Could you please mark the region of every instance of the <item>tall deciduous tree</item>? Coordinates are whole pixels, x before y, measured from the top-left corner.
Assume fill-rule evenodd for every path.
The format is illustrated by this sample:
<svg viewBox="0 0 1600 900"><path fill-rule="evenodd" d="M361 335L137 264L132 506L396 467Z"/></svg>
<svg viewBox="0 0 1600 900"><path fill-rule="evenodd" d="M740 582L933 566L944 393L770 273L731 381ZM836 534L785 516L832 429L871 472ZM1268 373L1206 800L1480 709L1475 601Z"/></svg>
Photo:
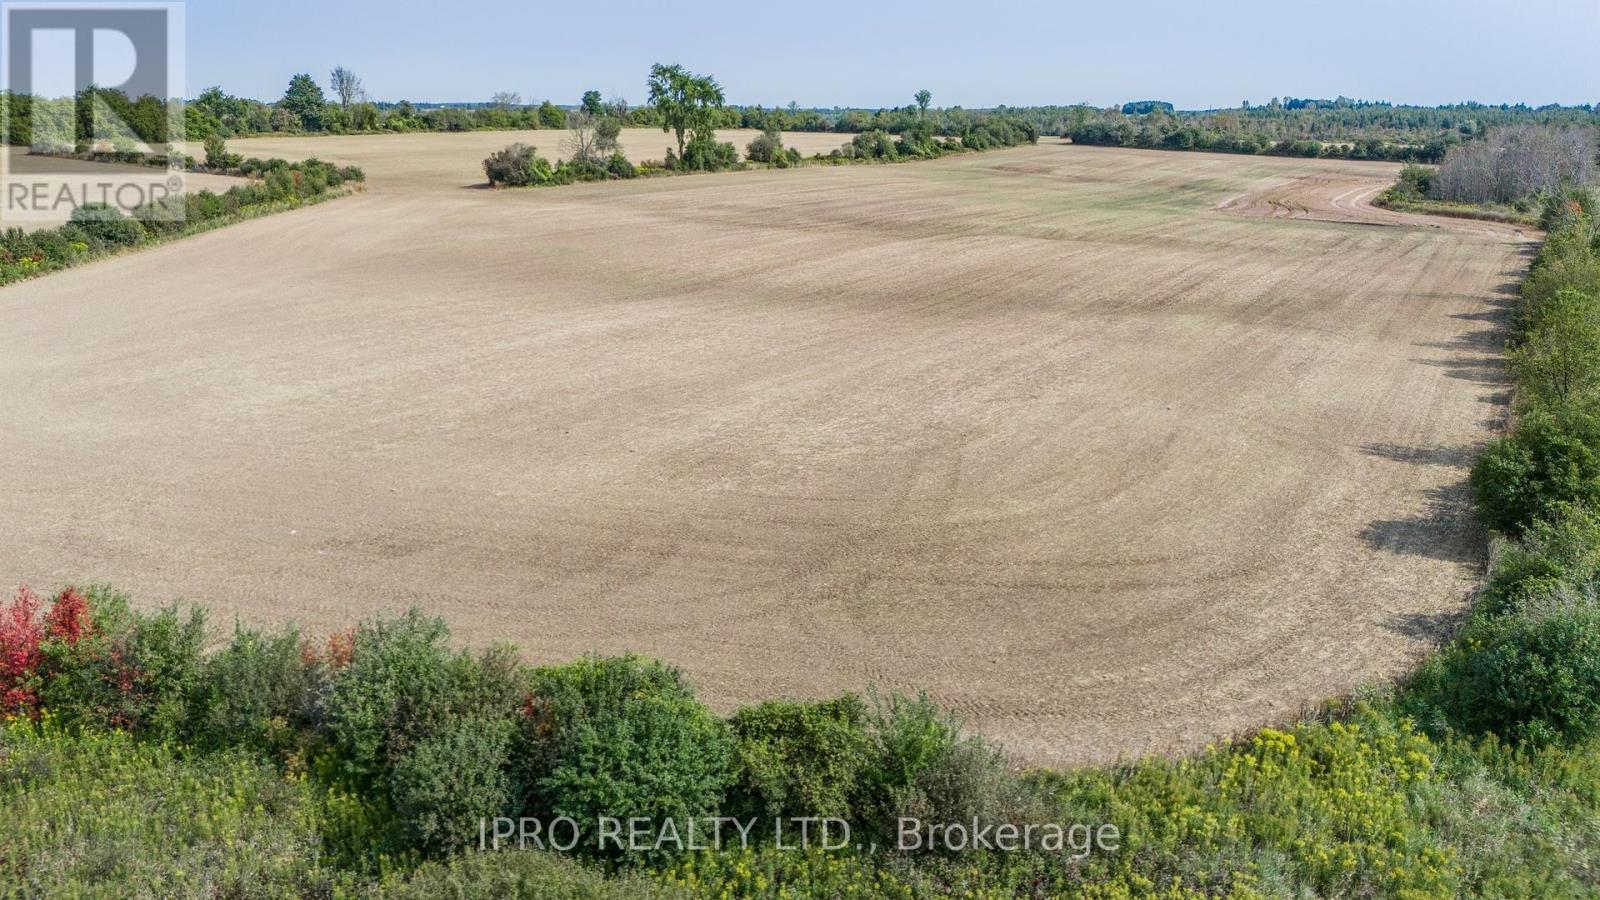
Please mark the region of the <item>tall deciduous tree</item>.
<svg viewBox="0 0 1600 900"><path fill-rule="evenodd" d="M364 99L364 88L362 80L351 70L342 66L336 66L331 73L331 83L333 91L343 109L347 111L356 103Z"/></svg>
<svg viewBox="0 0 1600 900"><path fill-rule="evenodd" d="M652 68L647 84L649 94L648 103L660 113L663 131L675 133L679 158L683 157L686 144L686 133L711 132L714 113L724 105L725 99L721 86L710 76L702 76L688 71L680 65L655 64Z"/></svg>
<svg viewBox="0 0 1600 900"><path fill-rule="evenodd" d="M589 90L583 94L580 106L582 111L592 116L602 116L605 112L604 103L601 92L597 90Z"/></svg>
<svg viewBox="0 0 1600 900"><path fill-rule="evenodd" d="M914 98L921 115L925 118L932 96L930 91L924 89L916 92Z"/></svg>

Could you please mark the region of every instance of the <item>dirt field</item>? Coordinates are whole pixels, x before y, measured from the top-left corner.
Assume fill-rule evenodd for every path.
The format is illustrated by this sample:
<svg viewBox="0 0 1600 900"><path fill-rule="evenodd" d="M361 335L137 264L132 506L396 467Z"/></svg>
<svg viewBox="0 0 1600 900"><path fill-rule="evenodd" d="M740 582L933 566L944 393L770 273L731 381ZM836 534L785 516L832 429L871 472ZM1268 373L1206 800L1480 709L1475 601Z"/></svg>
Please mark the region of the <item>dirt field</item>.
<svg viewBox="0 0 1600 900"><path fill-rule="evenodd" d="M479 160L504 134L265 141L273 153L367 165L368 192L1 290L0 416L8 442L0 478L0 584L114 581L146 601L176 597L215 603L217 621L297 619L314 632L417 603L447 616L463 639L516 641L537 661L631 650L677 662L719 708L781 694L817 695L869 685L928 689L1023 756L1041 763L1190 748L1404 668L1461 607L1484 563L1462 485L1473 450L1503 418L1504 388L1496 354L1506 302L1528 246L1511 228L1382 214L1359 201L1392 178L1397 166L1081 148L1056 143L926 163L700 176L519 191L476 190Z"/></svg>

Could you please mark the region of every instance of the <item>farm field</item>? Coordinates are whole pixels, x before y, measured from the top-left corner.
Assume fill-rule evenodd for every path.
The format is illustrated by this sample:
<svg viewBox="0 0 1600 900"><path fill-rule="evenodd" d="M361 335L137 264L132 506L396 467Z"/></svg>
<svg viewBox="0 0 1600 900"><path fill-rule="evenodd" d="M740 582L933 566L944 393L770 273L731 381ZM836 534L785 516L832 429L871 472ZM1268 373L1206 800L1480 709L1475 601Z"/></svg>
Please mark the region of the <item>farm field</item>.
<svg viewBox="0 0 1600 900"><path fill-rule="evenodd" d="M752 172L515 191L482 191L481 158L517 134L462 134L235 141L235 153L358 163L369 173L367 192L0 290L0 317L15 350L0 359L0 420L11 425L0 483L0 582L112 581L145 601L181 596L254 622L293 618L315 631L419 603L473 642L514 641L538 661L631 650L682 665L704 697L721 706L868 686L924 688L1033 762L1088 761L1199 746L1404 669L1463 607L1486 562L1464 482L1474 450L1504 418L1506 391L1498 356L1504 314L1532 237L1505 226L1386 213L1365 202L1394 180L1398 165L1102 149L1057 143L901 165ZM625 138L630 157L658 159L671 136L635 128ZM842 143L838 134L785 136L807 154Z"/></svg>

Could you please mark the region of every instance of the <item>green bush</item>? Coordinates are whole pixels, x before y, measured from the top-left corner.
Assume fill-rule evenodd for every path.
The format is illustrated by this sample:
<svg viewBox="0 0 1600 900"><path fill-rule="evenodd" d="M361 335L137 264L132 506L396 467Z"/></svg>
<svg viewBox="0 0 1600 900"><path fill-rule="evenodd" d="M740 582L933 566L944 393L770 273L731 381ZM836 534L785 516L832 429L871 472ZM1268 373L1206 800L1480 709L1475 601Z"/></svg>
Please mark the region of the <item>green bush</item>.
<svg viewBox="0 0 1600 900"><path fill-rule="evenodd" d="M196 608L183 615L173 606L151 613L133 613L128 607L125 597L104 587L88 591L89 627L78 641L49 640L42 646L44 682L40 692L41 704L64 724L74 728L121 728L139 731L161 740L176 737L188 713L188 702L199 681L202 668L201 653L205 638L203 610Z"/></svg>
<svg viewBox="0 0 1600 900"><path fill-rule="evenodd" d="M202 652L206 641L204 609L194 606L184 614L175 606L169 606L152 613L135 614L134 624L120 659L127 672L118 676L131 682L131 691L123 691L123 724L152 738L168 741L176 737L188 715L188 703L201 680L203 668Z"/></svg>
<svg viewBox="0 0 1600 900"><path fill-rule="evenodd" d="M527 850L467 854L444 862L430 863L420 868L404 884L384 893L395 900L479 900L483 898L505 898L512 900L661 900L697 896L691 892L662 885L639 875L622 874L612 877L552 853Z"/></svg>
<svg viewBox="0 0 1600 900"><path fill-rule="evenodd" d="M865 728L866 708L858 696L849 694L834 700L816 703L772 701L737 711L730 720L735 742L739 776L732 805L735 815L765 819L812 817L850 818L851 804L862 772L870 761L871 740Z"/></svg>
<svg viewBox="0 0 1600 900"><path fill-rule="evenodd" d="M430 738L450 732L460 720L506 718L513 714L518 697L518 685L513 663L504 652L489 653L480 659L448 649L448 630L442 620L412 610L402 617L365 624L357 630L349 664L334 674L327 702L327 727L343 772L363 785L382 781L394 767Z"/></svg>
<svg viewBox="0 0 1600 900"><path fill-rule="evenodd" d="M461 719L442 732L425 737L395 766L391 780L391 794L394 808L414 844L428 853L443 854L467 851L475 846L482 820L511 814L511 788L507 774L507 756L512 725L509 718L484 716Z"/></svg>
<svg viewBox="0 0 1600 900"><path fill-rule="evenodd" d="M484 169L491 185L530 186L550 183L554 176L554 170L548 160L538 156L536 148L517 142L493 154L484 160Z"/></svg>
<svg viewBox="0 0 1600 900"><path fill-rule="evenodd" d="M1440 694L1441 704L1454 720L1473 733L1489 732L1538 744L1559 740L1578 741L1600 733L1600 608L1586 603L1482 620L1438 663L1438 669L1427 682Z"/></svg>
<svg viewBox="0 0 1600 900"><path fill-rule="evenodd" d="M765 131L756 137L747 145L746 156L749 160L764 163L773 163L781 156L785 156L781 133L775 130Z"/></svg>
<svg viewBox="0 0 1600 900"><path fill-rule="evenodd" d="M1560 509L1553 521L1538 521L1527 529L1521 540L1506 550L1498 560L1478 605L1478 614L1486 616L1507 615L1550 602L1595 603L1600 586L1600 513L1580 506Z"/></svg>
<svg viewBox="0 0 1600 900"><path fill-rule="evenodd" d="M1600 304L1595 298L1570 289L1562 289L1526 318L1520 344L1510 352L1511 370L1518 386L1520 402L1562 412L1570 407L1593 407L1600 398Z"/></svg>
<svg viewBox="0 0 1600 900"><path fill-rule="evenodd" d="M235 746L264 751L281 758L308 743L314 712L312 708L317 686L312 672L303 659L298 632L289 628L271 635L237 626L232 641L208 659L195 693L186 730L189 741L201 748L211 750Z"/></svg>
<svg viewBox="0 0 1600 900"><path fill-rule="evenodd" d="M691 136L685 147L682 159L678 161L678 167L683 170L692 171L711 172L735 169L740 165L737 151L733 144L725 142L716 142L713 131L697 132ZM673 159L669 152L669 163Z"/></svg>
<svg viewBox="0 0 1600 900"><path fill-rule="evenodd" d="M965 734L958 720L943 711L925 694L913 699L894 693L887 698L876 697L868 725L873 742L871 761L861 775L855 819L887 847L895 844L898 820L905 816L933 822L972 822L997 823L1016 820L1026 812L1023 786L1009 771L1000 749L979 736Z"/></svg>
<svg viewBox="0 0 1600 900"><path fill-rule="evenodd" d="M727 725L697 700L677 670L633 657L587 659L564 666L537 670L533 677L533 697L517 753L528 795L524 814L548 819L567 815L583 829L582 849L615 857L623 854L614 847L598 848L595 828L598 817L647 817L659 824L670 818L685 828L689 819L715 815L733 778L733 748Z"/></svg>
<svg viewBox="0 0 1600 900"><path fill-rule="evenodd" d="M1477 496L1479 518L1488 526L1507 535L1519 535L1538 521L1556 518L1566 504L1600 505L1600 420L1592 415L1556 416L1537 412L1528 416L1515 432L1492 443L1472 471L1471 480Z"/></svg>
<svg viewBox="0 0 1600 900"><path fill-rule="evenodd" d="M204 144L206 166L213 169L224 170L236 168L242 163L243 159L241 155L228 152L224 138L219 134L213 133L206 137Z"/></svg>
<svg viewBox="0 0 1600 900"><path fill-rule="evenodd" d="M316 801L305 783L280 779L273 768L242 754L182 754L159 743L141 742L124 733L68 733L50 726L16 722L0 728L0 808L6 820L0 831L0 895L23 897L212 897L249 898L328 897L353 889L350 877L323 864Z"/></svg>
<svg viewBox="0 0 1600 900"><path fill-rule="evenodd" d="M145 230L141 223L124 215L120 210L103 203L88 203L73 209L68 221L79 228L93 240L109 247L132 246L144 240Z"/></svg>
<svg viewBox="0 0 1600 900"><path fill-rule="evenodd" d="M637 169L620 150L613 153L607 162L606 167L609 174L614 177L626 179L637 177Z"/></svg>

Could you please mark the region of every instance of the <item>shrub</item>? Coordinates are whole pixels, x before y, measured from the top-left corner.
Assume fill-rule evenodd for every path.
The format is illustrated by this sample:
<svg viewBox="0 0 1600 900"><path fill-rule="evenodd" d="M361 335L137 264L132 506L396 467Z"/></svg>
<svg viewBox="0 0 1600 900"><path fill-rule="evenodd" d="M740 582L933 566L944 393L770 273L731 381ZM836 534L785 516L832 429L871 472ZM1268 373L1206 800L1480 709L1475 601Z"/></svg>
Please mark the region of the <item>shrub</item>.
<svg viewBox="0 0 1600 900"><path fill-rule="evenodd" d="M877 129L860 132L844 148L847 155L858 158L893 159L897 154L895 143L888 133Z"/></svg>
<svg viewBox="0 0 1600 900"><path fill-rule="evenodd" d="M334 675L328 698L328 729L344 773L359 783L381 782L395 766L426 740L447 733L461 719L507 717L514 711L518 691L510 659L503 653L490 653L478 660L465 653L452 653L447 645L448 631L442 620L412 610L402 617L362 625L356 631L348 664Z"/></svg>
<svg viewBox="0 0 1600 900"><path fill-rule="evenodd" d="M213 133L205 138L204 145L206 166L213 169L226 170L236 168L242 163L243 158L240 154L229 153L226 148L226 142L220 134Z"/></svg>
<svg viewBox="0 0 1600 900"><path fill-rule="evenodd" d="M77 226L93 240L108 246L130 246L138 243L144 238L145 230L141 223L127 217L115 208L103 203L88 203L74 209L69 218L70 223Z"/></svg>
<svg viewBox="0 0 1600 900"><path fill-rule="evenodd" d="M621 855L615 847L596 848L595 825L599 817L647 817L659 824L671 818L686 829L688 819L715 815L732 780L732 744L726 724L697 700L677 670L633 657L587 659L564 666L536 670L517 751L529 814L547 818L567 816L579 822L584 836L579 846L588 852Z"/></svg>
<svg viewBox="0 0 1600 900"><path fill-rule="evenodd" d="M876 697L869 728L873 739L872 762L862 774L856 818L889 847L894 844L898 820L906 816L934 822L1009 821L1022 812L1024 790L1008 770L1001 750L979 736L963 734L959 721L942 711L925 695L912 699L894 693L886 699Z"/></svg>
<svg viewBox="0 0 1600 900"><path fill-rule="evenodd" d="M81 601L88 608L88 625L79 624L42 644L40 702L63 723L75 728L110 727L141 731L160 741L175 737L187 715L188 700L199 682L205 633L203 610L192 607L185 616L173 605L148 614L130 612L125 596L99 586L80 599L70 589L56 599L66 605L74 619L83 614L75 609Z"/></svg>
<svg viewBox="0 0 1600 900"><path fill-rule="evenodd" d="M528 850L470 854L422 866L405 883L385 893L396 900L476 900L489 897L517 898L521 900L662 900L666 898L688 898L697 894L656 883L640 875L622 874L611 877L553 853Z"/></svg>
<svg viewBox="0 0 1600 900"><path fill-rule="evenodd" d="M619 178L628 179L636 177L638 173L635 167L622 152L618 151L612 154L606 165L607 170L611 176Z"/></svg>
<svg viewBox="0 0 1600 900"><path fill-rule="evenodd" d="M1538 521L1555 518L1566 504L1600 504L1600 421L1589 415L1554 416L1543 412L1529 415L1514 433L1494 441L1472 471L1471 480L1477 496L1479 518L1488 526L1507 535L1519 535Z"/></svg>
<svg viewBox="0 0 1600 900"><path fill-rule="evenodd" d="M1528 607L1553 601L1568 603L1595 602L1600 583L1600 512L1582 507L1565 507L1558 512L1554 520L1535 522L1518 542L1504 552L1498 560L1478 606L1478 613L1487 616L1513 614Z"/></svg>
<svg viewBox="0 0 1600 900"><path fill-rule="evenodd" d="M1600 733L1600 608L1584 604L1481 620L1442 661L1438 672L1428 683L1443 696L1443 705L1456 722L1475 732L1492 732L1504 737L1542 743L1558 740L1577 741Z"/></svg>
<svg viewBox="0 0 1600 900"><path fill-rule="evenodd" d="M837 699L818 703L771 701L736 712L730 722L735 741L738 772L734 815L765 818L827 817L848 818L860 775L870 760L871 741L865 729L865 707L860 698L849 693Z"/></svg>
<svg viewBox="0 0 1600 900"><path fill-rule="evenodd" d="M120 654L113 647L113 658L120 656L118 695L123 702L122 710L113 720L126 727L142 731L155 739L168 740L176 737L187 715L187 703L199 683L203 669L202 652L205 641L204 609L192 606L185 615L175 606L168 606L152 614L136 614L125 648ZM131 690L124 686L122 679L131 679Z"/></svg>
<svg viewBox="0 0 1600 900"><path fill-rule="evenodd" d="M189 740L204 750L238 746L283 756L302 746L310 729L315 681L303 658L298 632L290 628L271 635L237 626L232 642L208 658L192 704L186 731Z"/></svg>
<svg viewBox="0 0 1600 900"><path fill-rule="evenodd" d="M462 719L440 733L424 737L394 768L391 783L392 805L415 845L430 853L443 854L468 850L476 843L481 820L510 814L511 790L506 771L511 721L504 717L479 716Z"/></svg>
<svg viewBox="0 0 1600 900"><path fill-rule="evenodd" d="M1511 369L1520 392L1519 400L1559 411L1572 404L1593 405L1600 396L1600 301L1571 289L1562 289L1551 298L1527 321L1520 345L1510 352Z"/></svg>
<svg viewBox="0 0 1600 900"><path fill-rule="evenodd" d="M757 136L747 145L746 156L749 160L764 163L774 163L780 157L786 158L782 141L781 133L775 130L768 130Z"/></svg>
<svg viewBox="0 0 1600 900"><path fill-rule="evenodd" d="M46 724L35 726L19 722L0 727L0 809L5 811L5 826L0 833L0 894L28 897L328 897L351 893L354 883L322 864L316 800L305 782L281 779L271 767L242 754L190 754L120 733L70 733Z"/></svg>
<svg viewBox="0 0 1600 900"><path fill-rule="evenodd" d="M686 145L683 156L679 162L680 168L691 171L704 171L709 172L733 169L739 167L739 157L736 149L731 143L715 141L713 131L695 132Z"/></svg>
<svg viewBox="0 0 1600 900"><path fill-rule="evenodd" d="M484 169L491 185L526 186L551 183L554 172L548 161L537 155L536 148L517 142L493 154L484 160Z"/></svg>
<svg viewBox="0 0 1600 900"><path fill-rule="evenodd" d="M46 631L37 619L41 600L24 585L10 603L0 607L0 720L13 715L32 715L36 713L39 668L43 660L42 646Z"/></svg>

